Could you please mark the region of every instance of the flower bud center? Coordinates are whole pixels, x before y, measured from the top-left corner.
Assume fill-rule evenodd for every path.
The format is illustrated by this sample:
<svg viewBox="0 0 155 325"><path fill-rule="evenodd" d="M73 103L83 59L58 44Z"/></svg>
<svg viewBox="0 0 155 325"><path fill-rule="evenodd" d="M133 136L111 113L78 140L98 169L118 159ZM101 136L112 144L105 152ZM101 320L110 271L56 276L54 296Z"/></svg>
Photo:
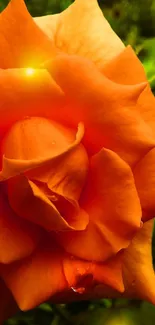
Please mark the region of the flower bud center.
<svg viewBox="0 0 155 325"><path fill-rule="evenodd" d="M83 145L77 141L77 132L45 118L39 117L32 117L16 122L8 132L3 140L2 148L2 152L5 157L9 159L14 159L17 166L17 175L8 179L7 184L9 203L11 207L17 215L35 223L50 231L53 230L84 229L88 223L88 215L80 207L78 203L82 191L86 181L89 163L87 153ZM29 167L22 171L18 166L23 163L28 160ZM34 160L37 161L38 166L34 168Z"/></svg>

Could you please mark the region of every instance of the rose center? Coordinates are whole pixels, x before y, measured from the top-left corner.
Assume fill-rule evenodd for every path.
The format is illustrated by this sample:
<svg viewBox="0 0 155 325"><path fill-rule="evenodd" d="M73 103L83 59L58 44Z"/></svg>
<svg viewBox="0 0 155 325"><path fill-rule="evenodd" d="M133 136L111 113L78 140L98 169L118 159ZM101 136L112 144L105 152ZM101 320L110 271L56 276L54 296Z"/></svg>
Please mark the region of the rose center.
<svg viewBox="0 0 155 325"><path fill-rule="evenodd" d="M85 228L88 222L88 216L80 207L78 202L87 177L89 163L87 153L83 145L77 142L77 132L50 120L40 117L32 117L16 122L3 139L2 152L6 158L13 159L15 164L17 164L17 174L7 180L7 191L9 203L11 207L17 215L38 224L47 230L52 231L75 229L80 230ZM25 163L26 159L30 167L21 171L19 166ZM32 164L37 161L36 167Z"/></svg>

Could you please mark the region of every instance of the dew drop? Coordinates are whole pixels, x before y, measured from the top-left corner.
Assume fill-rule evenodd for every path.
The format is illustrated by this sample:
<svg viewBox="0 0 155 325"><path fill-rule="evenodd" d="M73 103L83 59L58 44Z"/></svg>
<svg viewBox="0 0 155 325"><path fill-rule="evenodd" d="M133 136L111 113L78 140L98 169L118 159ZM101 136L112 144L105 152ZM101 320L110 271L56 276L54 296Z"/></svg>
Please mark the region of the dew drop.
<svg viewBox="0 0 155 325"><path fill-rule="evenodd" d="M76 293L82 294L86 291L87 291L92 288L93 282L93 274L86 274L84 275L80 275L78 276L76 285L71 287L72 290Z"/></svg>
<svg viewBox="0 0 155 325"><path fill-rule="evenodd" d="M77 288L79 287L71 287L72 290L76 293L83 294L85 292L85 288L83 287Z"/></svg>
<svg viewBox="0 0 155 325"><path fill-rule="evenodd" d="M48 195L48 197L49 197L51 201L58 201L58 199L56 195Z"/></svg>

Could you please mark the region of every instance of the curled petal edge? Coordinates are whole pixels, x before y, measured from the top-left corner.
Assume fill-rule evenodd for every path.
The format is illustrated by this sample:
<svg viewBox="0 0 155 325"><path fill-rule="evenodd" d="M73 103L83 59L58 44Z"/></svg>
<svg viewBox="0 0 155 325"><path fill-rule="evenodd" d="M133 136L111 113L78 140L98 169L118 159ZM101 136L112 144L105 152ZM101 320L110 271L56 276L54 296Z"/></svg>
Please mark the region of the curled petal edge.
<svg viewBox="0 0 155 325"><path fill-rule="evenodd" d="M3 156L2 170L1 169L0 176L0 181L4 181L10 178L18 175L27 171L40 167L45 164L48 163L52 162L57 159L64 156L69 152L73 150L81 141L84 135L84 126L82 122L81 121L78 125L78 129L76 135L75 141L70 145L67 147L65 151L60 151L60 153L56 154L51 157L46 158L38 160L39 159L28 160L24 160L8 159L7 157Z"/></svg>

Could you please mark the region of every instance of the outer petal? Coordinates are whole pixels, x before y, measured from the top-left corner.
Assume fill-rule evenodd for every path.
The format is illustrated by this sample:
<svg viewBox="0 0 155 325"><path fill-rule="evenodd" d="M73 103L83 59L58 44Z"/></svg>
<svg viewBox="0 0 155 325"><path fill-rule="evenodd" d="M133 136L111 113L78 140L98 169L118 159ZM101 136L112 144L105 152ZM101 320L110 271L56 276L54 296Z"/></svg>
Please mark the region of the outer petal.
<svg viewBox="0 0 155 325"><path fill-rule="evenodd" d="M151 244L153 225L153 221L151 220L144 224L142 228L136 235L132 241L129 247L124 251L123 266L123 276L125 288L125 292L121 295L117 292L109 288L111 287L100 285L96 286L91 294L95 298L108 297L113 298L119 297L136 298L149 301L155 305L155 286L154 288L155 276L154 271L152 263L152 242Z"/></svg>
<svg viewBox="0 0 155 325"><path fill-rule="evenodd" d="M129 247L124 251L123 264L123 280L125 288L125 292L120 294L118 291L114 290L109 286L101 283L94 286L90 292L83 294L82 299L86 299L113 298L123 297L130 298L136 298L149 301L155 305L155 286L154 288L155 277L152 262L152 247L151 242L153 226L153 222L152 220L145 223L141 230L136 234ZM72 295L67 299L72 300L77 300L81 298L81 297L72 293ZM58 298L62 301L64 300L60 298L62 297Z"/></svg>
<svg viewBox="0 0 155 325"><path fill-rule="evenodd" d="M119 291L120 292L124 292L124 287L122 275L122 253L104 263L97 263L93 261L91 262L86 261L78 259L72 256L64 259L63 264L64 272L67 281L72 290L71 294L69 294L69 297L75 299L76 295L73 293L89 294L96 283L103 283Z"/></svg>
<svg viewBox="0 0 155 325"><path fill-rule="evenodd" d="M22 119L28 116L43 116L44 118L52 116L54 110L58 110L60 103L62 104L63 97L63 93L59 87L52 79L46 70L42 69L38 70L34 70L32 76L28 75L26 69L10 69L6 70L0 70L0 96L1 100L0 105L0 135L2 136L5 131L9 127L18 120Z"/></svg>
<svg viewBox="0 0 155 325"><path fill-rule="evenodd" d="M122 261L121 254L108 261L104 265L104 263L87 262L87 261L80 260L66 254L57 247L55 245L52 241L46 240L44 247L40 247L31 257L24 260L24 261L12 264L10 267L2 267L2 276L13 294L19 306L22 310L26 310L32 308L50 298L54 302L63 302L81 299L83 299L91 293L92 287L97 283L105 283L116 289L120 292L123 292L124 288L122 280Z"/></svg>
<svg viewBox="0 0 155 325"><path fill-rule="evenodd" d="M102 73L110 79L117 83L122 84L129 85L136 84L141 82L145 82L147 80L144 69L142 64L131 47L132 46L127 46L120 54L111 60L103 67L102 72Z"/></svg>
<svg viewBox="0 0 155 325"><path fill-rule="evenodd" d="M125 295L133 297L137 296L136 297L141 299L150 301L151 303L155 304L155 288L154 284L155 282L155 278L153 266L152 261L152 239L153 221L151 220L144 224L143 228L139 231L133 240L131 244L124 254L123 269L123 273L125 288Z"/></svg>
<svg viewBox="0 0 155 325"><path fill-rule="evenodd" d="M77 123L76 121L80 118L85 122L86 130L84 141L87 147L92 153L97 152L104 146L118 153L123 159L131 164L133 164L154 146L155 141L151 130L148 125L144 122L139 113L134 111L134 108L141 93L146 86L145 82L135 86L127 86L114 83L102 75L91 62L85 59L75 56L60 55L51 62L47 63L47 67L56 81L61 87L69 99L69 103L64 113L69 116L70 123Z"/></svg>
<svg viewBox="0 0 155 325"><path fill-rule="evenodd" d="M48 35L55 44L57 48L64 52L71 54L76 54L87 57L96 63L99 68L100 68L108 61L114 57L122 51L124 47L123 43L121 41L111 28L109 24L103 15L97 3L97 0L75 0L75 2L65 11L58 15L54 15L43 17L36 18L35 21L40 28Z"/></svg>
<svg viewBox="0 0 155 325"><path fill-rule="evenodd" d="M135 233L140 226L141 214L141 209L139 199L136 190L132 173L130 167L114 153L104 148L101 152L92 157L90 165L90 174L88 177L88 183L82 197L83 201L80 203L88 213L90 218L90 222L86 230L82 232L71 232L58 234L60 242L67 251L71 254L87 260L94 260L103 261L115 254L120 250L128 246Z"/></svg>
<svg viewBox="0 0 155 325"><path fill-rule="evenodd" d="M54 47L52 43L44 33L38 27L34 22L32 18L28 12L23 0L11 0L9 4L6 8L0 15L0 49L1 47L0 56L0 68L10 68L30 66L38 66L43 61L51 57L54 52Z"/></svg>
<svg viewBox="0 0 155 325"><path fill-rule="evenodd" d="M45 184L47 184L49 189L53 192L66 198L71 201L78 201L85 182L86 177L87 175L89 162L86 150L83 145L79 143L82 138L84 131L82 125L79 125L79 131L64 127L61 123L57 123L52 120L40 117L30 117L19 121L12 126L4 137L2 143L2 153L5 158L16 160L18 165L18 160L34 164L34 160L40 161L40 158L45 159L45 164L39 168L36 168L26 173L29 179L39 182L39 187L42 183L42 190Z"/></svg>
<svg viewBox="0 0 155 325"><path fill-rule="evenodd" d="M31 254L37 246L41 236L41 231L37 226L33 227L34 226L28 223L28 222L21 219L13 212L9 206L7 199L4 194L0 187L0 263L11 263L11 262L25 257Z"/></svg>
<svg viewBox="0 0 155 325"><path fill-rule="evenodd" d="M147 80L145 72L143 67L141 63L130 46L128 46L122 53L105 65L102 71L104 75L105 75L110 79L117 83L129 85L130 84L136 84ZM141 115L144 120L149 124L152 129L154 136L155 134L155 108L154 110L155 104L155 100L154 96L151 91L149 84L141 94L135 108Z"/></svg>
<svg viewBox="0 0 155 325"><path fill-rule="evenodd" d="M123 280L125 287L125 292L120 294L118 291L112 289L109 285L103 284L100 278L100 284L96 284L90 291L83 293L82 299L87 299L112 298L122 297L131 298L136 298L144 300L147 300L155 305L155 286L154 288L155 277L152 262L152 247L151 242L153 226L153 220L146 222L140 230L136 235L132 241L129 247L124 251L123 264ZM70 295L68 295L68 301L79 300L82 296L74 292L74 294L70 292ZM56 302L62 302L66 301L67 297L66 296L58 295L56 298ZM111 268L112 271L116 266L116 264L119 260L110 259L112 264L112 260L114 264ZM104 272L100 270L102 275L104 276ZM116 274L114 270L113 277ZM118 276L118 271L116 271ZM108 265L108 263L105 264Z"/></svg>
<svg viewBox="0 0 155 325"><path fill-rule="evenodd" d="M54 242L49 242L44 239L44 244L37 249L31 256L19 262L14 263L7 267L2 266L2 277L9 288L12 292L14 297L17 302L20 309L25 310L33 308L48 299L52 295L60 291L63 291L67 286L64 274L63 273L62 264L63 252L56 247Z"/></svg>
<svg viewBox="0 0 155 325"><path fill-rule="evenodd" d="M154 201L155 193L154 189L155 187L155 150L151 149L134 167L134 174L143 212L143 219L146 220L154 216L155 214L155 205ZM146 76L142 65L138 59L130 46L129 46L118 56L104 67L103 72L107 77L115 82L123 84L135 84L146 80ZM135 111L139 112L141 116L151 128L153 133L153 137L155 137L155 99L148 85L141 94L135 107Z"/></svg>
<svg viewBox="0 0 155 325"><path fill-rule="evenodd" d="M18 308L15 302L11 293L2 280L1 278L0 281L0 325L3 325L3 321L10 317L18 311Z"/></svg>
<svg viewBox="0 0 155 325"><path fill-rule="evenodd" d="M147 153L136 165L133 172L134 172L135 182L138 192L140 198L141 204L143 211L143 220L145 221L155 216L155 148L154 148Z"/></svg>

